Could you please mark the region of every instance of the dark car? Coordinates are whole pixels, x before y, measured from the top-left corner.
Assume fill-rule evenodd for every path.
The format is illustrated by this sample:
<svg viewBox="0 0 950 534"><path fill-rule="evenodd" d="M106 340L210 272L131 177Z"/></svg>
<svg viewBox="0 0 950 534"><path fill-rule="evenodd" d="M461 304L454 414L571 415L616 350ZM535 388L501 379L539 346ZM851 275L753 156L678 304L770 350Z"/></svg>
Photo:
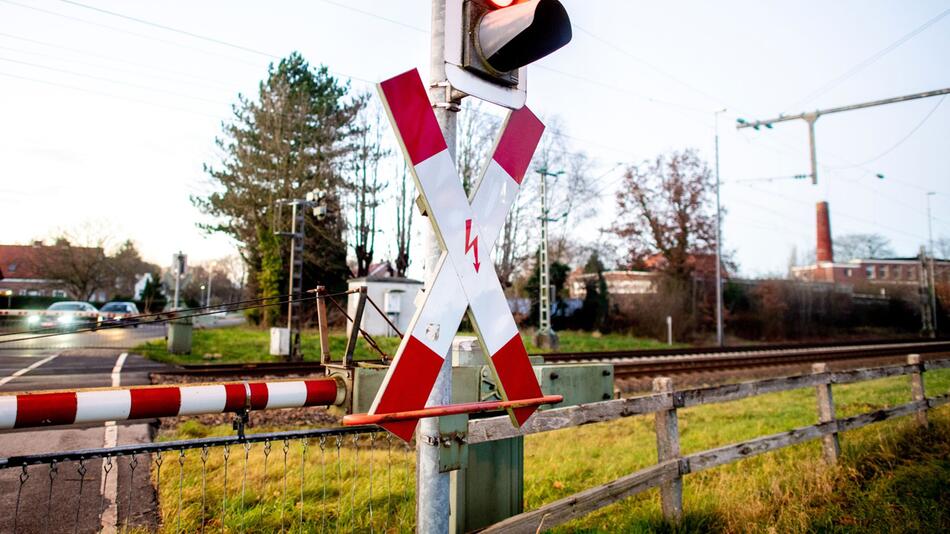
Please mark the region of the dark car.
<svg viewBox="0 0 950 534"><path fill-rule="evenodd" d="M100 308L100 323L103 325L131 325L137 327L140 313L135 303L131 302L124 302L115 301L107 303Z"/></svg>
<svg viewBox="0 0 950 534"><path fill-rule="evenodd" d="M99 312L93 305L86 302L76 301L65 301L52 304L45 312L28 317L27 321L32 326L45 329L54 328L69 330L84 328L97 328L100 319Z"/></svg>

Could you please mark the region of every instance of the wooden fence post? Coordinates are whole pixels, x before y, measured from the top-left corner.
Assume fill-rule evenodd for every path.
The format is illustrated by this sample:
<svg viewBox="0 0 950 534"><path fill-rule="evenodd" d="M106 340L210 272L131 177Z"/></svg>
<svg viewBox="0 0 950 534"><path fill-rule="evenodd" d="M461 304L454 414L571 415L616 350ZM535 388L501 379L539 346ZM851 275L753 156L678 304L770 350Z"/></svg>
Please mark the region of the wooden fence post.
<svg viewBox="0 0 950 534"><path fill-rule="evenodd" d="M830 380L816 386L818 413L818 423L824 423L834 421L836 417ZM823 445L823 454L826 462L830 465L836 464L840 454L840 445L838 433L835 432L831 434L827 434L822 437ZM812 365L812 374L821 374L827 372L827 365L824 363L817 363Z"/></svg>
<svg viewBox="0 0 950 534"><path fill-rule="evenodd" d="M913 401L922 401L926 400L923 378L924 367L921 363L921 359L919 354L909 354L906 361L910 365L916 366L917 370L910 374L911 394ZM917 423L923 426L928 426L927 406L917 411L916 417Z"/></svg>
<svg viewBox="0 0 950 534"><path fill-rule="evenodd" d="M657 443L658 463L681 458L680 449L677 412L675 407L671 406L669 410L657 411L655 415L655 428ZM681 475L668 482L660 484L661 505L664 516L667 520L675 523L680 521L683 509L682 500L682 479ZM653 380L653 393L673 393L673 383L671 378L665 377L658 377Z"/></svg>

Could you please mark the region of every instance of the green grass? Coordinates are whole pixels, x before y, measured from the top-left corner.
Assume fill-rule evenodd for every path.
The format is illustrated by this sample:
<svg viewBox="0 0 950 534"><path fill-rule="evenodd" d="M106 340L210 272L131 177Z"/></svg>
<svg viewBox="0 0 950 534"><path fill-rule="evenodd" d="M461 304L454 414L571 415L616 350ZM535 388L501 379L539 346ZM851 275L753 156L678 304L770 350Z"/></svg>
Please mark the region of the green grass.
<svg viewBox="0 0 950 534"><path fill-rule="evenodd" d="M843 457L837 468L824 465L817 440L684 477L684 521L677 529L663 521L656 489L618 503L553 530L557 532L643 532L666 531L697 532L938 532L950 529L950 406L931 411L931 430L918 429L910 416L873 425L841 435ZM281 529L281 512L288 526L303 511L308 523L295 531L320 531L325 519L328 529L369 530L369 493L373 492L373 528L378 531L412 531L413 513L413 457L395 440L392 457L385 434L378 434L373 451L364 436L358 452L348 440L341 443L339 458L335 442L328 442L322 455L317 442L311 442L305 466L304 500L299 501L301 443L291 443L288 452L288 495L283 495L283 443L273 443L265 479L263 445L253 445L249 455L246 503L242 508L237 500L244 450L231 448L229 503L223 525L227 531L240 530L242 521L250 532ZM527 510L609 481L657 462L652 417L638 416L610 422L528 436L525 442L525 502ZM683 453L687 454L815 423L816 415L814 390L803 389L679 411ZM839 417L891 406L909 401L908 377L898 377L833 387ZM201 461L193 450L184 465L183 516L184 531L196 531L200 514ZM174 530L178 499L178 455L167 455L161 483L162 509L166 530ZM221 450L212 451L207 464L208 502L218 503L209 526L221 528ZM207 428L190 422L162 436L162 440L230 433L226 427ZM926 374L926 387L932 396L950 390L950 369ZM374 470L373 485L369 484L370 463ZM322 500L325 480L328 499Z"/></svg>
<svg viewBox="0 0 950 534"><path fill-rule="evenodd" d="M132 350L155 360L173 364L196 363L252 362L278 361L279 357L269 356L269 330L245 326L194 330L192 352L187 355L174 355L167 352L164 340L157 340L141 344ZM596 337L588 332L566 331L559 333L562 351L594 351L632 349L661 348L667 346L656 341L619 334L608 334ZM320 351L318 333L313 330L306 330L301 337L302 350L306 360L319 360ZM334 359L341 358L348 340L342 330L330 334L330 349ZM393 337L374 337L375 341L386 355L392 356L398 347L400 339ZM360 337L354 355L356 359L378 359L379 355ZM529 352L545 352L533 347L530 334L522 334ZM219 359L204 359L205 354L221 354Z"/></svg>

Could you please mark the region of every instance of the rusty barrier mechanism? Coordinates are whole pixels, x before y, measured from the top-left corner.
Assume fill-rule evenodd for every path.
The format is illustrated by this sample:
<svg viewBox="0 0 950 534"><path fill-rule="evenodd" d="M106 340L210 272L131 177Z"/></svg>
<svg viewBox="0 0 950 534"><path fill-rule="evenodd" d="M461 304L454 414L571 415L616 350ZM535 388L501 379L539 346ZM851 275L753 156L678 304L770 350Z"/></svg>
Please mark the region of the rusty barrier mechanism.
<svg viewBox="0 0 950 534"><path fill-rule="evenodd" d="M316 379L221 383L173 386L149 386L114 388L93 388L62 391L0 395L0 429L15 429L84 423L97 423L189 415L236 413L241 416L240 421L246 421L248 411L287 408L339 405L343 402L346 392L343 382L330 377ZM238 431L243 434L243 424L238 424Z"/></svg>

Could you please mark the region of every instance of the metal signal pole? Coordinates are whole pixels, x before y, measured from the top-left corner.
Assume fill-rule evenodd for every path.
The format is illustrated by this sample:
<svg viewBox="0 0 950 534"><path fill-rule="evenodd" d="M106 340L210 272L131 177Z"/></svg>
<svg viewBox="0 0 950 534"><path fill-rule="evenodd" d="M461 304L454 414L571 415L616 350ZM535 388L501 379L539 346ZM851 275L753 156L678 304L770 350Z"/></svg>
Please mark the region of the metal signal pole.
<svg viewBox="0 0 950 534"><path fill-rule="evenodd" d="M811 176L813 185L817 183L817 162L814 124L820 116L836 113L878 106L943 95L950 94L950 88L936 90L862 103L819 110L792 115L781 115L775 118L765 120L747 121L743 119L737 119L737 129L752 128L757 130L764 126L771 129L774 124L794 120L804 120L808 124L811 166Z"/></svg>
<svg viewBox="0 0 950 534"><path fill-rule="evenodd" d="M449 533L450 503L450 474L439 472L439 446L431 444L425 437L439 437L439 419L434 417L421 419L417 428L417 444L416 527L418 533ZM429 93L437 120L453 160L456 152L457 113L460 109L461 98L454 95L446 76L445 67L446 0L432 0L430 54L430 80ZM424 269L426 273L426 290L430 290L434 272L442 252L432 225L423 224L421 229L424 252ZM445 354L442 368L428 399L427 405L446 405L451 403L451 373L452 359L451 354Z"/></svg>
<svg viewBox="0 0 950 534"><path fill-rule="evenodd" d="M536 345L542 348L556 349L558 345L558 338L551 326L550 313L550 297L551 293L550 274L550 265L548 253L549 244L548 233L548 223L553 220L549 217L549 210L547 205L546 182L547 177L558 177L564 171L550 172L545 166L536 170L540 176L541 216L541 241L539 253L539 325L535 340Z"/></svg>
<svg viewBox="0 0 950 534"><path fill-rule="evenodd" d="M724 109L714 112L715 122L715 168L716 190L716 262L715 270L716 282L716 312L717 334L717 346L724 346L722 311L723 307L722 272L721 274L722 257L721 240L722 236L721 225L720 180L719 145L718 120L719 114L727 110Z"/></svg>

